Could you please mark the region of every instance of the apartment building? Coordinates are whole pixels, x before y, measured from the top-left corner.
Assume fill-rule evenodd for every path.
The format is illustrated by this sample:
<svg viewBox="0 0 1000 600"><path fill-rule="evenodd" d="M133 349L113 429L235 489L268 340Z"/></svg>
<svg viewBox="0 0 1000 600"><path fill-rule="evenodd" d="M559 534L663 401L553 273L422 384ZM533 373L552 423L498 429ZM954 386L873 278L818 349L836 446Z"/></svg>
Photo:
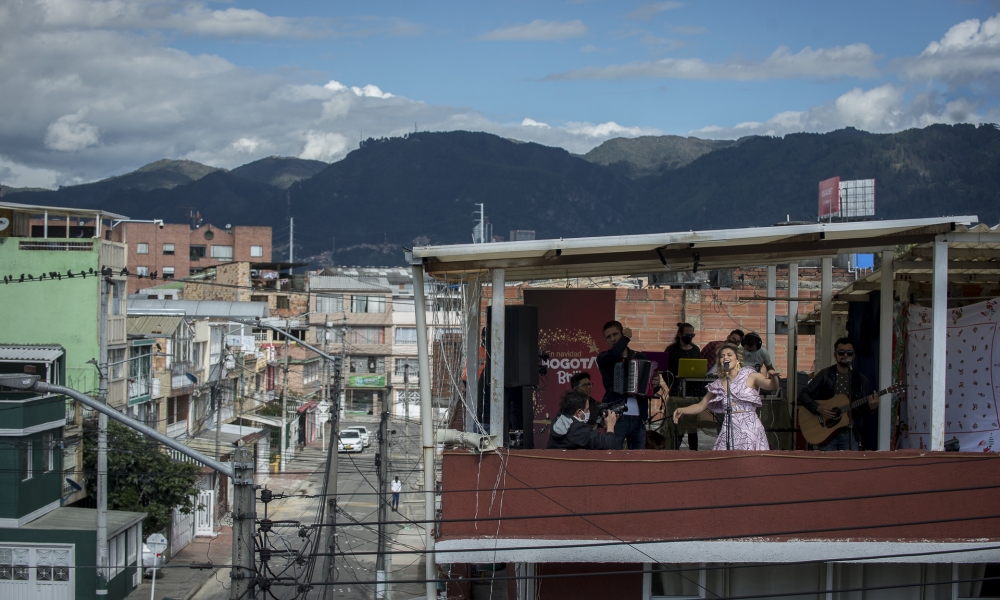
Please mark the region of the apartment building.
<svg viewBox="0 0 1000 600"><path fill-rule="evenodd" d="M188 224L170 224L135 222L126 222L118 226L125 229L132 271L144 277L154 276L163 280L178 279L202 272L217 265L235 262L270 262L272 251L272 231L270 227L252 226L232 226L220 227L210 224L205 224L193 229ZM133 278L129 284L129 293L135 293L149 285L144 279Z"/></svg>

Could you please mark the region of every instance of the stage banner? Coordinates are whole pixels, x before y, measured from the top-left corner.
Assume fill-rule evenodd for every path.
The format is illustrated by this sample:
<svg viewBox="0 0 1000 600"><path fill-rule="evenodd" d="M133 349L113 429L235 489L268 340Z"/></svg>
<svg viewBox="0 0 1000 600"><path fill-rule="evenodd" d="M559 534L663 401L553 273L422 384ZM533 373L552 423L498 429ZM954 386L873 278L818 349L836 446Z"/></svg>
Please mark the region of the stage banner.
<svg viewBox="0 0 1000 600"><path fill-rule="evenodd" d="M552 418L557 415L560 398L570 388L569 381L573 374L583 371L590 373L593 384L592 396L599 400L604 396L604 389L596 362L597 355L607 348L602 331L603 324L615 318L615 289L587 290L573 289L541 290L525 289L524 304L538 306L539 351L549 354L548 375L541 376L534 406L535 448L546 448Z"/></svg>
<svg viewBox="0 0 1000 600"><path fill-rule="evenodd" d="M1000 393L1000 352L996 348L1000 318L1000 298L947 311L945 426L945 440L958 439L962 452L1000 452L1000 417L996 400ZM933 314L930 308L910 304L908 313L906 422L900 435L901 447L927 449L930 443L930 431L932 326Z"/></svg>

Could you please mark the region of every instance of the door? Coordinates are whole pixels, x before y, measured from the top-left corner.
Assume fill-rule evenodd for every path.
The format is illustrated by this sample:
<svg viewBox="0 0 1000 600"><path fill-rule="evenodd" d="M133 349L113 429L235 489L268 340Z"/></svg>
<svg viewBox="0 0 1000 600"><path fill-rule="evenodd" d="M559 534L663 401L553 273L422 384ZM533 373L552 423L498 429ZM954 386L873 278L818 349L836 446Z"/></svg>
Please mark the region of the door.
<svg viewBox="0 0 1000 600"><path fill-rule="evenodd" d="M171 557L189 544L193 536L193 526L194 516L192 513L186 514L182 513L175 508L172 513L171 521L169 550Z"/></svg>
<svg viewBox="0 0 1000 600"><path fill-rule="evenodd" d="M215 490L200 490L197 501L197 509L195 512L195 536L215 536L214 528Z"/></svg>

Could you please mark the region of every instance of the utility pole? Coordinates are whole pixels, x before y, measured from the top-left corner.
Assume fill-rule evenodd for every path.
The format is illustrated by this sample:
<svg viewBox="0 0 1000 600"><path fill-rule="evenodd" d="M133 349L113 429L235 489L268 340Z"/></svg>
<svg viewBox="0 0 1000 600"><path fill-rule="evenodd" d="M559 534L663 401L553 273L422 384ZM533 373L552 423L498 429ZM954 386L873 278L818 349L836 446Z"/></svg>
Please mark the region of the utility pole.
<svg viewBox="0 0 1000 600"><path fill-rule="evenodd" d="M325 494L323 498L326 503L325 513L327 527L320 527L320 538L318 546L325 555L319 583L321 583L321 600L327 600L332 594L335 569L336 535L338 463L339 458L338 445L340 398L340 393L346 376L345 363L342 357L340 365L335 365L334 386L334 392L330 410L331 435L328 450L326 479L323 488Z"/></svg>
<svg viewBox="0 0 1000 600"><path fill-rule="evenodd" d="M237 600L248 597L248 592L256 579L255 562L256 556L254 538L256 494L254 489L253 470L253 456L249 446L240 446L233 451L232 460L234 494L232 510L233 530L233 555L231 575L232 581L230 599Z"/></svg>
<svg viewBox="0 0 1000 600"><path fill-rule="evenodd" d="M294 262L294 217L290 217L290 230L289 253L289 263Z"/></svg>
<svg viewBox="0 0 1000 600"><path fill-rule="evenodd" d="M376 566L376 584L375 599L386 599L386 578L387 566L386 521L388 517L387 487L388 483L388 426L389 411L383 407L379 425L378 438L379 448L375 458L375 463L378 480L378 515L377 538L378 550Z"/></svg>
<svg viewBox="0 0 1000 600"><path fill-rule="evenodd" d="M287 394L289 363L289 340L287 336L285 337L284 376L284 383L282 388L281 409L281 418L280 441L281 446L280 457L280 472L285 472L286 467L287 437Z"/></svg>
<svg viewBox="0 0 1000 600"><path fill-rule="evenodd" d="M404 401L405 407L404 430L404 436L408 441L408 427L410 416L410 398L408 393L409 373L409 359L407 358L404 364Z"/></svg>
<svg viewBox="0 0 1000 600"><path fill-rule="evenodd" d="M329 409L329 382L330 378L329 361L326 357L322 357L321 382L321 403ZM324 354L327 350L328 336L328 317L324 315L323 334L323 346ZM325 431L325 422L320 431L321 438L324 444L323 451L327 451L325 446L327 438Z"/></svg>
<svg viewBox="0 0 1000 600"><path fill-rule="evenodd" d="M107 592L109 559L107 541L107 456L108 416L102 412L98 414L97 489L97 588L96 595L100 598L106 598ZM112 282L109 269L100 283L99 348L99 387L98 402L108 405L108 379L111 373L108 355L108 319L110 286Z"/></svg>

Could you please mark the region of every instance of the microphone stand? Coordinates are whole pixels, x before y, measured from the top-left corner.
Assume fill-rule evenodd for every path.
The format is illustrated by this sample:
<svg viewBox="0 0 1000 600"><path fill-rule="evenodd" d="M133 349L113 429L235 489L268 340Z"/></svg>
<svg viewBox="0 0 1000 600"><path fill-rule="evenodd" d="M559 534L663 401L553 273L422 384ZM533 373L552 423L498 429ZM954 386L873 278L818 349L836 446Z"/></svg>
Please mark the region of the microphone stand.
<svg viewBox="0 0 1000 600"><path fill-rule="evenodd" d="M726 415L727 436L726 443L726 450L733 450L732 414L731 383L731 377L728 362L723 365L726 371L727 392Z"/></svg>

